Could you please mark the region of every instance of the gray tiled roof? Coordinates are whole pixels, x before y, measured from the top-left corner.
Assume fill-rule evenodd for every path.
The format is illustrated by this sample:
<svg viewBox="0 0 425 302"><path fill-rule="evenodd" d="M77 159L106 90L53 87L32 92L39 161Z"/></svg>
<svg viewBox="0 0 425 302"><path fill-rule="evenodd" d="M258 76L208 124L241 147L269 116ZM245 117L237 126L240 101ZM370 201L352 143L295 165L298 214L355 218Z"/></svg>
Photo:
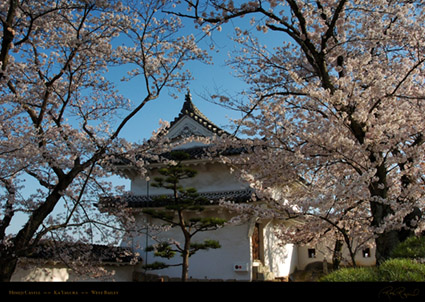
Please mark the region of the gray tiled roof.
<svg viewBox="0 0 425 302"><path fill-rule="evenodd" d="M130 196L109 197L105 197L101 198L101 202L105 207L110 203L127 203L127 207L138 208L161 207L169 205L171 200L173 200L172 195L165 195L170 199L164 198L159 198L164 196L164 195L128 195ZM217 204L223 199L227 201L231 201L237 203L247 202L252 198L253 192L250 188L246 189L229 191L207 192L199 192L199 197L201 197L204 201L201 202L202 205L212 205Z"/></svg>
<svg viewBox="0 0 425 302"><path fill-rule="evenodd" d="M38 245L34 247L33 251L29 254L27 258L32 259L43 259L55 261L60 261L64 256L72 261L83 257L87 260L93 261L110 262L127 263L136 260L141 261L141 258L129 249L115 246L109 246L94 244L77 243L57 241L47 240L42 240Z"/></svg>
<svg viewBox="0 0 425 302"><path fill-rule="evenodd" d="M216 125L211 121L193 104L192 99L190 92L185 95L185 101L181 110L179 114L170 124L167 130L171 128L179 121L185 116L189 116L194 120L210 131L220 136L224 134L230 134Z"/></svg>

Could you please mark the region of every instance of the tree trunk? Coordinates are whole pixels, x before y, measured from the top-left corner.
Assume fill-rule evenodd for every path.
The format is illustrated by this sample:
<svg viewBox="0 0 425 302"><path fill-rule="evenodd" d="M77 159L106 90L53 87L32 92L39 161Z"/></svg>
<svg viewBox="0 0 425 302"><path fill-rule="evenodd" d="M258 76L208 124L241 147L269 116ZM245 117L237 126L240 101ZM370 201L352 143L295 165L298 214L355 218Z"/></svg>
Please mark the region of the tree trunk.
<svg viewBox="0 0 425 302"><path fill-rule="evenodd" d="M0 257L0 282L10 282L11 279L16 267L18 259L17 258L5 257Z"/></svg>
<svg viewBox="0 0 425 302"><path fill-rule="evenodd" d="M186 240L184 250L182 254L182 272L181 281L183 282L187 281L188 277L189 263L189 253L190 245L190 241L191 240L187 241Z"/></svg>
<svg viewBox="0 0 425 302"><path fill-rule="evenodd" d="M377 265L381 264L385 260L389 259L392 251L400 242L399 237L399 231L395 230L390 230L388 231L384 230L383 232L378 234L375 240L376 246L376 257ZM380 226L383 222L386 216L390 215L393 212L390 206L381 203L375 202L371 202L371 206L373 218L372 225L376 227Z"/></svg>
<svg viewBox="0 0 425 302"><path fill-rule="evenodd" d="M400 243L398 236L398 231L394 230L390 230L378 235L379 236L375 239L376 247L376 257L377 265L381 264L386 260L390 258L392 250Z"/></svg>
<svg viewBox="0 0 425 302"><path fill-rule="evenodd" d="M375 180L369 186L369 190L371 197L370 206L373 219L372 220L372 227L380 227L384 222L386 217L394 213L390 205L384 203L386 202L388 196L387 171L384 160L376 168ZM378 233L375 240L376 246L376 260L378 265L389 258L392 250L398 245L399 241L398 236L398 232L394 230L385 230L381 233ZM371 163L378 163L378 158L382 158L382 154L376 154L372 152L370 158Z"/></svg>
<svg viewBox="0 0 425 302"><path fill-rule="evenodd" d="M181 281L183 282L187 281L188 277L189 260L190 252L190 244L191 238L190 234L186 228L186 225L185 220L183 214L183 210L179 209L178 212L179 224L182 231L184 235L184 247L182 253L182 270Z"/></svg>
<svg viewBox="0 0 425 302"><path fill-rule="evenodd" d="M12 245L11 247L0 246L0 281L9 281L16 267L18 259L27 255L33 246L37 245L42 236L34 236L46 217L52 212L62 196L61 192L67 189L78 174L85 169L90 161L89 161L84 165L79 165L75 167L67 174L65 174L59 179L57 184L51 193L39 207L33 211L25 225L21 229L14 238L11 239Z"/></svg>
<svg viewBox="0 0 425 302"><path fill-rule="evenodd" d="M333 270L338 270L342 257L342 252L343 242L344 241L336 239L333 253L332 262Z"/></svg>
<svg viewBox="0 0 425 302"><path fill-rule="evenodd" d="M399 237L400 243L404 241L408 238L414 235L414 231L416 227L417 223L422 216L422 212L418 207L414 207L412 211L405 218L404 216L403 223L405 224L405 228L402 228L399 232Z"/></svg>
<svg viewBox="0 0 425 302"><path fill-rule="evenodd" d="M404 223L406 224L406 228L395 230L384 231L383 233L377 235L377 238L375 239L376 247L376 259L378 265L391 257L391 253L394 248L401 242L405 241L408 237L414 234L415 227L412 223L412 219L414 221L420 218L422 215L421 211L418 208L414 208L404 219ZM371 207L373 215L373 220L372 224L375 226L379 226L382 222L385 217L393 213L392 209L387 205L379 203L371 203Z"/></svg>
<svg viewBox="0 0 425 302"><path fill-rule="evenodd" d="M378 233L375 240L376 246L376 260L378 265L390 258L391 253L394 248L400 243L399 236L399 231L395 230L385 230L381 233ZM384 221L385 217L394 213L390 206L379 202L371 202L371 209L373 217L372 226L379 227ZM377 196L376 194L371 196Z"/></svg>

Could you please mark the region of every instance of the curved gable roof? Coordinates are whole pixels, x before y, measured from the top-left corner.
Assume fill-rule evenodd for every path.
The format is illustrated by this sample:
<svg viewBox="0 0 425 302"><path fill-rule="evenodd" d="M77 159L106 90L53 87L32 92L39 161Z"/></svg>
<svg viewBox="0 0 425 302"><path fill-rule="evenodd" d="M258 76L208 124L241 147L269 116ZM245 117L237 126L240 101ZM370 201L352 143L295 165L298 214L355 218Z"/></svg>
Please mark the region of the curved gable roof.
<svg viewBox="0 0 425 302"><path fill-rule="evenodd" d="M174 128L178 127L179 123L186 118L189 118L197 123L194 124L198 127L201 127L200 131L193 131L193 128L191 134L197 135L198 133L205 133L206 130L211 135L216 135L220 136L224 134L230 134L216 125L211 121L193 104L191 95L189 91L185 96L185 101L179 114L170 124L170 126L166 129L167 133L165 135L169 134L172 130ZM179 135L174 134L173 137L184 136L185 130L188 130L183 127L182 129L178 129L177 131ZM204 136L206 135L199 134L199 135Z"/></svg>

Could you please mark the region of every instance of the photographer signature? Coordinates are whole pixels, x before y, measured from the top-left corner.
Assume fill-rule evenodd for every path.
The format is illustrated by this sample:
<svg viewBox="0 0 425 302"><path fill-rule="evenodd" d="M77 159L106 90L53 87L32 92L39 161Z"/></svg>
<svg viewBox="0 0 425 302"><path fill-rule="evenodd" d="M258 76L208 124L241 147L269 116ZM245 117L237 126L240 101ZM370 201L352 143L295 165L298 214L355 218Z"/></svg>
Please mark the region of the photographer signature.
<svg viewBox="0 0 425 302"><path fill-rule="evenodd" d="M397 297L403 299L407 299L411 297L416 297L420 295L420 289L417 288L412 290L408 290L407 288L402 286L398 287L389 286L382 289L379 293L379 297L384 296L391 300L392 297Z"/></svg>

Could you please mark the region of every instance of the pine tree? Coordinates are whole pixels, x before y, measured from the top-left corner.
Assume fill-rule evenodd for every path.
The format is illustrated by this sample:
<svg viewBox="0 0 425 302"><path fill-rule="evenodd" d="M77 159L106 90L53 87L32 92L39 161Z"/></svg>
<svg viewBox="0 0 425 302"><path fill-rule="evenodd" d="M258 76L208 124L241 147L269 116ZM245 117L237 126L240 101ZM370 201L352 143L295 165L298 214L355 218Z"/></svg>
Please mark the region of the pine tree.
<svg viewBox="0 0 425 302"><path fill-rule="evenodd" d="M200 196L196 189L192 187L184 187L180 184L182 180L195 178L197 171L183 165L182 162L190 158L189 154L182 151L173 151L170 158L178 163L174 165L170 164L158 171L163 176L154 178L153 187L164 188L172 191L173 195L162 195L156 199L163 201L167 204L164 210L148 209L144 210L144 213L170 224L172 228L180 228L184 238L184 245L182 246L178 243L160 242L158 245L147 247L147 251L155 251L155 256L170 259L174 257L176 253L181 255L182 259L182 263L177 265L182 265L182 275L181 280L186 281L188 277L189 261L189 257L193 255L200 250L216 249L221 247L218 241L214 240L206 240L202 243L192 242L192 239L197 233L202 232L215 230L222 226L226 221L223 219L215 217L204 217L199 214L206 208L202 205L207 202L206 198ZM156 262L146 267L148 269L160 269L169 267L170 265L160 262Z"/></svg>

